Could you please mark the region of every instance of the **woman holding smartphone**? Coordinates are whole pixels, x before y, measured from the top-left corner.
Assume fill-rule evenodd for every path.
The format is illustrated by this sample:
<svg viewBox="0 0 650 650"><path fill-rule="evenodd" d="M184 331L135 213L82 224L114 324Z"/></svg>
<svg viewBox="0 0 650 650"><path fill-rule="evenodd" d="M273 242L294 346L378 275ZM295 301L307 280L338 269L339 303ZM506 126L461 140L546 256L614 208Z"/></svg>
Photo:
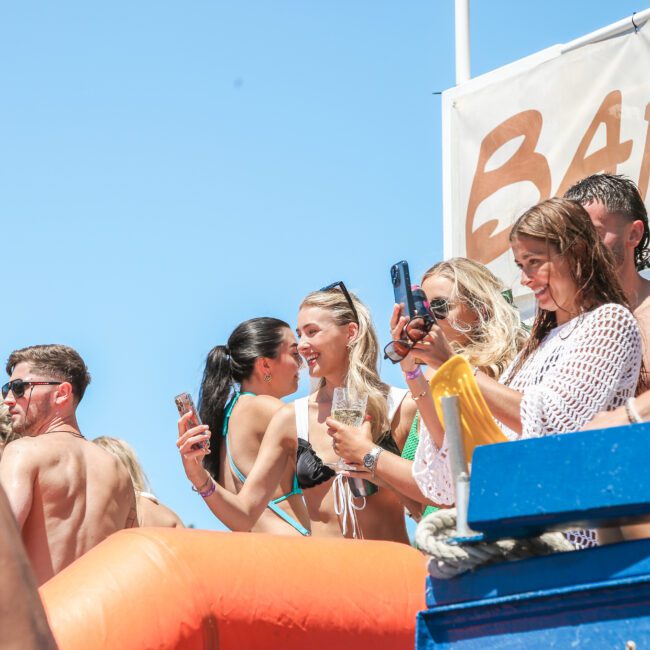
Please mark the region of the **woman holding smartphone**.
<svg viewBox="0 0 650 650"><path fill-rule="evenodd" d="M179 419L179 446L187 476L212 510L229 527L236 530L305 536L310 534L309 520L295 473L297 444L279 447L273 475L250 476L267 429L274 415L284 405L279 399L297 391L301 361L295 337L287 323L274 318L255 318L240 324L231 334L226 345L218 345L208 353L199 400L199 413L204 425L186 430L191 412ZM251 489L256 498L251 501L246 501ZM209 439L212 431L212 448L205 444Z"/></svg>
<svg viewBox="0 0 650 650"><path fill-rule="evenodd" d="M317 456L305 451L298 460L298 474L301 485L305 486L304 497L313 535L336 537L359 537L407 542L402 502L392 490L384 488L364 499L354 498L343 480L333 478L333 471L324 472L319 457L333 465L338 459L327 433L326 418L330 415L334 388L343 386L368 397L367 414L371 419L372 438L385 444L391 442L400 449L408 434L414 412L407 413L408 406L399 399L407 392L393 391L378 378L377 367L379 349L378 342L367 308L340 283L309 294L301 304L298 318L299 352L307 360L310 376L319 379L318 388L304 401L285 405L275 412L262 441L256 461L239 493L233 494L212 483L199 461L208 453L202 448L193 449L193 445L210 438L207 425L187 429L188 414L179 420L179 446L187 475L216 515L235 530L248 530L262 513L271 492L284 475L285 483L295 468L299 437L302 449L312 444ZM389 412L389 400L392 394L393 408Z"/></svg>
<svg viewBox="0 0 650 650"><path fill-rule="evenodd" d="M464 356L473 367L478 368L487 375L497 379L515 357L527 339L527 334L521 325L518 312L511 302L508 291L501 281L483 265L465 258L454 258L434 265L424 274L421 285L437 321L437 325L454 353ZM375 476L418 504L423 504L425 499L412 474L412 463L419 439L420 412L417 412L401 455L382 452L376 463ZM374 447L368 431L361 432L338 427L334 422L331 434L342 456L362 468L363 457ZM400 321L402 310L400 305L395 305L391 320L391 329L394 340L401 337L404 321ZM411 511L414 517L428 514L429 508L423 511L423 505ZM435 374L435 369L427 368L424 372L427 381ZM414 399L421 404L421 397L416 393Z"/></svg>
<svg viewBox="0 0 650 650"><path fill-rule="evenodd" d="M517 266L521 269L521 283L533 291L537 301L537 311L530 338L521 352L498 381L480 369L476 374L477 382L486 401L506 436L512 440L579 430L599 412L620 407L636 392L641 365L641 341L639 329L617 279L613 258L600 239L585 209L576 202L558 198L545 201L528 210L515 223L510 234L510 242ZM448 464L446 442L428 391L421 402L428 407L422 413L429 435L422 435L414 463L414 476L423 494L439 503L453 504L455 497ZM416 359L422 359L432 368L437 368L452 355L452 351L441 328L434 328L426 341L416 345L403 364L412 392L424 391L428 383L417 371ZM582 535L578 533L572 539L578 546L593 545L594 534Z"/></svg>

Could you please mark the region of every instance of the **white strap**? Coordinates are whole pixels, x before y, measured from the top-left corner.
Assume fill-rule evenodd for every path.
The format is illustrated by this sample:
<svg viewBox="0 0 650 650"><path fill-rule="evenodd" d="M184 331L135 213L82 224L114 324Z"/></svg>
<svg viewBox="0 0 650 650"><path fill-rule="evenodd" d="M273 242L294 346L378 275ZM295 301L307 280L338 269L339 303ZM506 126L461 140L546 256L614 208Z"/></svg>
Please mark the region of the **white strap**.
<svg viewBox="0 0 650 650"><path fill-rule="evenodd" d="M296 425L297 435L299 439L302 439L308 442L309 440L309 408L308 397L303 397L294 401L294 405Z"/></svg>
<svg viewBox="0 0 650 650"><path fill-rule="evenodd" d="M390 386L387 399L388 409L388 419L391 424L402 402L408 393L408 389L399 388L394 386Z"/></svg>
<svg viewBox="0 0 650 650"><path fill-rule="evenodd" d="M348 519L350 520L352 536L353 539L363 539L363 534L359 527L356 511L365 509L366 501L365 497L361 497L362 501L358 507L354 502L354 497L351 492L347 478L339 473L335 478L332 485L334 504L334 510L340 521L342 534L345 538L348 528Z"/></svg>

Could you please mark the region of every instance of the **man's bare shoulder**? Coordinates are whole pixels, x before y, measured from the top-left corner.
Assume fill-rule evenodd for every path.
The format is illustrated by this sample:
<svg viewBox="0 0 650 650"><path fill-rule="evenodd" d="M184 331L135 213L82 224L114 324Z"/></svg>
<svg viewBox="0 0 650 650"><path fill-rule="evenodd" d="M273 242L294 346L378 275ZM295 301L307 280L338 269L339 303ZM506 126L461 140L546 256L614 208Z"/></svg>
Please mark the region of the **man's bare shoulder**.
<svg viewBox="0 0 650 650"><path fill-rule="evenodd" d="M639 275L640 283L638 293L638 305L634 311L635 316L639 319L642 317L647 319L650 318L650 280Z"/></svg>
<svg viewBox="0 0 650 650"><path fill-rule="evenodd" d="M50 448L47 444L43 444L38 437L30 437L28 436L15 439L5 446L0 462L4 465L20 466L21 468L26 470L37 466L51 453Z"/></svg>

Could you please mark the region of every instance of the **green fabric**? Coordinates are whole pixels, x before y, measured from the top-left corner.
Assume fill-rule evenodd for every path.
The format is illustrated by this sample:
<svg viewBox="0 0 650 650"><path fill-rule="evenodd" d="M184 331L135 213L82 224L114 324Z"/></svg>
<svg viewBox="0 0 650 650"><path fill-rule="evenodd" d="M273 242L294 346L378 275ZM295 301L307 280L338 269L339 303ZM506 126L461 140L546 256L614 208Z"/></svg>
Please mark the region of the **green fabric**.
<svg viewBox="0 0 650 650"><path fill-rule="evenodd" d="M419 439L418 430L420 415L418 410L416 413L406 441L401 454L402 457L413 462ZM438 510L438 508L430 505L425 508L425 509L422 515L424 517Z"/></svg>

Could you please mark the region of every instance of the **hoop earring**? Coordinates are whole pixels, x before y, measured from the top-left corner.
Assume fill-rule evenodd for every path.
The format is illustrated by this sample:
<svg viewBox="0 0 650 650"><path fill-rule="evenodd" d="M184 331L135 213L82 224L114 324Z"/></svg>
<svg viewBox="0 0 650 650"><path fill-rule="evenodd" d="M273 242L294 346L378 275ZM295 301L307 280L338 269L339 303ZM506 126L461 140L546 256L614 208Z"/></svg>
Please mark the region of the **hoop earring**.
<svg viewBox="0 0 650 650"><path fill-rule="evenodd" d="M270 373L265 375L264 374L264 379L266 382L270 382L272 379L272 377Z"/></svg>

